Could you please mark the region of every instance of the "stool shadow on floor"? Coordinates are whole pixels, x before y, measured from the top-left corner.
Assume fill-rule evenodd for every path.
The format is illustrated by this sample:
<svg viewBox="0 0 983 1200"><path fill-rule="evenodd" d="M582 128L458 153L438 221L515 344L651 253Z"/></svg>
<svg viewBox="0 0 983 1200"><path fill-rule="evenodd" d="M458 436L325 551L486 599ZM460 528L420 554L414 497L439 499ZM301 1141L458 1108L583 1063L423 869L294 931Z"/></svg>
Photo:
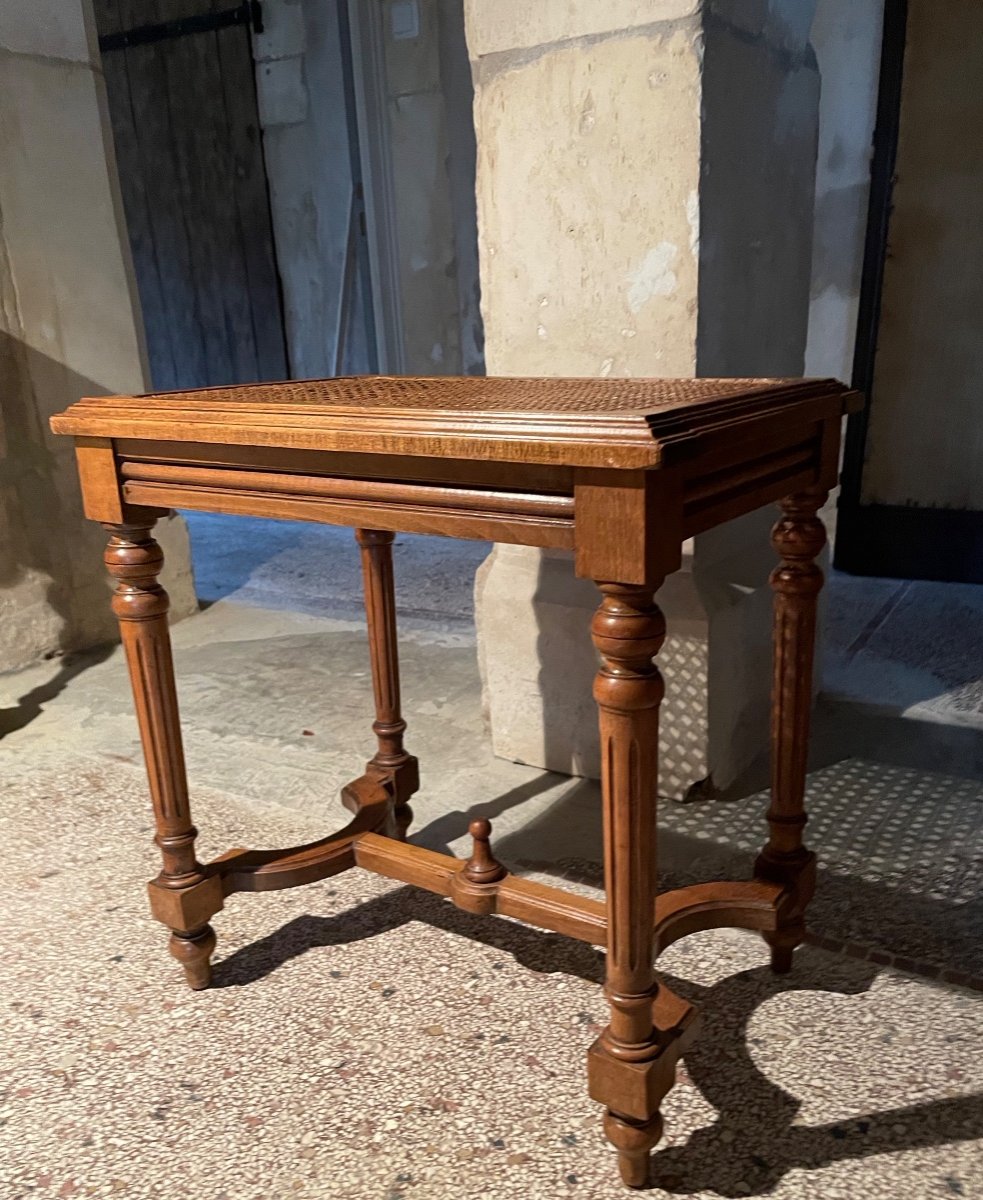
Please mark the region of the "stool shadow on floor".
<svg viewBox="0 0 983 1200"><path fill-rule="evenodd" d="M879 971L868 963L839 963L823 952L806 946L798 950L794 975L782 979L764 967L737 973L704 990L678 978L666 977L672 987L700 1006L706 1020L700 1036L684 1060L689 1079L718 1114L713 1124L696 1130L683 1145L656 1149L653 1157L652 1186L680 1196L705 1191L728 1197L769 1194L791 1170L817 1170L841 1161L983 1138L983 1094L939 1098L912 1105L869 1112L820 1125L795 1125L802 1101L768 1079L754 1063L748 1025L756 1009L768 999L793 991L834 992L839 995L857 995L867 990ZM882 1061L876 1061L882 1042L871 1044L868 1076L888 1078L892 1072L911 1070L891 1047L883 1044ZM837 982L825 982L830 962L837 962ZM963 1194L959 1180L951 1180L952 1194ZM798 1063L799 1075L804 1075L809 1063Z"/></svg>
<svg viewBox="0 0 983 1200"><path fill-rule="evenodd" d="M67 654L59 661L57 672L46 682L19 696L15 707L0 708L0 739L24 728L42 714L45 704L55 699L73 678L108 658L115 648L112 643L83 652Z"/></svg>
<svg viewBox="0 0 983 1200"><path fill-rule="evenodd" d="M983 978L983 946L979 934L983 917L983 900L978 885L983 857L983 786L978 782L851 758L810 776L810 844L819 855L819 880L807 921L813 934L896 957L903 970L917 970L913 963ZM723 804L662 805L659 833L659 890L664 891L709 880L750 878L757 849L764 843L765 794ZM493 831L491 848L508 869L602 889L603 879L599 788L593 781L572 781L548 804L531 805L524 822ZM498 797L439 817L411 835L411 842L443 852L465 833L470 819L513 813L557 785L558 776L545 774ZM958 836L946 834L957 826Z"/></svg>
<svg viewBox="0 0 983 1200"><path fill-rule="evenodd" d="M582 781L578 783L564 776L549 772L544 772L539 776L515 787L495 798L477 803L467 809L457 809L440 815L418 830L412 830L409 839L412 843L443 854L453 853L449 844L467 835L470 822L477 819L495 820L507 812L564 783L572 784L549 811L558 806L566 812L572 800L583 790L593 794L596 790L596 785ZM496 840L496 848L507 846L510 838L516 836L506 833ZM598 809L595 845L600 852L600 817ZM520 836L527 841L527 831L523 830Z"/></svg>
<svg viewBox="0 0 983 1200"><path fill-rule="evenodd" d="M651 1187L685 1196L704 1189L725 1197L769 1194L791 1170L815 1170L841 1160L983 1138L983 1095L937 1099L815 1126L794 1125L803 1102L763 1075L752 1058L748 1022L761 1003L785 993L808 990L855 996L866 992L879 972L869 963L842 960L810 947L802 947L792 976L776 977L766 966L740 972L707 988L665 973L667 985L700 1007L706 1021L700 1036L684 1060L686 1076L718 1114L714 1124L696 1130L684 1145L655 1149ZM293 959L321 947L338 946L394 930L410 921L419 921L513 956L518 963L533 972L567 974L601 985L604 972L603 952L587 944L497 918L475 917L430 894L404 886L333 917L302 916L266 937L233 952L215 965L214 988L243 987L270 974ZM897 1056L885 1048L884 1065L872 1061L869 1072L889 1075ZM597 1021L604 1021L602 998L598 992Z"/></svg>
<svg viewBox="0 0 983 1200"><path fill-rule="evenodd" d="M440 897L406 885L332 917L305 915L287 923L270 935L236 950L225 959L215 962L212 987L243 987L268 975L292 959L317 948L347 944L389 932L413 921L420 921L512 955L519 964L536 973L567 973L601 985L603 981L604 957L599 949L557 934L526 927L499 918L477 917L458 909Z"/></svg>

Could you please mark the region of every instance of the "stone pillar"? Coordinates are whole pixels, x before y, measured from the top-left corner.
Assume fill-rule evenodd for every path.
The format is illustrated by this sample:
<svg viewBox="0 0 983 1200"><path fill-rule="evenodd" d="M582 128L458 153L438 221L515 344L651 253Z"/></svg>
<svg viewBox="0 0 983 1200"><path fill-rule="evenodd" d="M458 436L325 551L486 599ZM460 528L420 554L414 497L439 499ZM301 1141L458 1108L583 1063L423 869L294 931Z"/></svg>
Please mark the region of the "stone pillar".
<svg viewBox="0 0 983 1200"><path fill-rule="evenodd" d="M83 518L72 449L48 430L48 417L84 395L146 390L145 358L94 26L88 0L6 0L0 8L0 617L0 669L14 669L34 659L116 638L109 588L101 565L104 532ZM157 525L169 565L165 580L176 616L196 608L184 521L175 516Z"/></svg>
<svg viewBox="0 0 983 1200"><path fill-rule="evenodd" d="M474 77L481 288L488 373L609 376L801 375L808 317L819 80L808 36L815 5L809 0L609 0L548 0L535 4L466 0L467 35ZM770 514L762 512L695 539L682 571L659 597L671 631L661 663L666 678L663 790L679 796L704 775L725 788L767 747L770 616ZM499 546L479 574L475 596L487 706L497 753L566 772L597 774L597 743L583 683L595 669L587 625L597 599L574 578L569 558ZM502 624L500 598L511 598L510 622Z"/></svg>

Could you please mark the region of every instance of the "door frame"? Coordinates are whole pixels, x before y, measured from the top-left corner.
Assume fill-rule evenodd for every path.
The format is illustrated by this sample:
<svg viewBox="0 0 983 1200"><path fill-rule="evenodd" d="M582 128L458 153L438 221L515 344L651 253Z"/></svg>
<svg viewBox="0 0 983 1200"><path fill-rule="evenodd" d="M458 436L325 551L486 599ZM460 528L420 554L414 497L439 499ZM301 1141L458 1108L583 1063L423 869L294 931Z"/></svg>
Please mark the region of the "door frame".
<svg viewBox="0 0 983 1200"><path fill-rule="evenodd" d="M852 385L867 396L866 406L847 420L833 566L845 572L864 576L983 583L983 512L862 502L862 484L871 408L876 401L874 386L877 347L901 119L901 98L907 28L908 0L886 0L871 171L871 184L852 379Z"/></svg>
<svg viewBox="0 0 983 1200"><path fill-rule="evenodd" d="M355 0L337 0L343 50L349 52L355 105L355 135L363 183L372 313L379 373L386 374L406 374L393 162L388 118L383 19L384 5Z"/></svg>

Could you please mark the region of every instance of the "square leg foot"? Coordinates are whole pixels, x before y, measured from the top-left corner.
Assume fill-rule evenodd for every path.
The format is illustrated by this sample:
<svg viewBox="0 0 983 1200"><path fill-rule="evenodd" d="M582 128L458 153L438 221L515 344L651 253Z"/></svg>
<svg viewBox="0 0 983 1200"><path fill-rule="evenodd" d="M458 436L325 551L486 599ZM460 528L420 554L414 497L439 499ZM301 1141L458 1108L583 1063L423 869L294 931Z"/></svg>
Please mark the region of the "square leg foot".
<svg viewBox="0 0 983 1200"><path fill-rule="evenodd" d="M775 974L788 974L792 969L795 949L803 942L806 933L805 912L815 890L817 871L816 855L803 849L785 858L774 857L764 850L755 864L755 875L757 879L783 886L785 890L779 903L775 928L761 934L771 950L771 968Z"/></svg>
<svg viewBox="0 0 983 1200"><path fill-rule="evenodd" d="M174 931L188 934L205 926L211 917L224 908L224 894L221 875L216 872L186 887L177 888L166 886L159 878L149 881L148 888L151 911L154 917Z"/></svg>
<svg viewBox="0 0 983 1200"><path fill-rule="evenodd" d="M653 1024L651 1054L640 1062L622 1058L613 1053L603 1034L588 1050L588 1081L590 1097L605 1106L604 1128L606 1136L618 1151L622 1180L629 1187L643 1187L648 1181L649 1153L661 1136L663 1125L659 1110L662 1100L675 1081L676 1065L697 1035L700 1015L692 1005L661 986L652 1007Z"/></svg>
<svg viewBox="0 0 983 1200"><path fill-rule="evenodd" d="M224 895L221 875L214 873L185 888L170 888L158 880L152 880L148 885L152 915L170 929L169 952L182 965L188 985L194 990L204 990L211 983L211 956L216 946L216 936L209 922L209 918L224 907Z"/></svg>

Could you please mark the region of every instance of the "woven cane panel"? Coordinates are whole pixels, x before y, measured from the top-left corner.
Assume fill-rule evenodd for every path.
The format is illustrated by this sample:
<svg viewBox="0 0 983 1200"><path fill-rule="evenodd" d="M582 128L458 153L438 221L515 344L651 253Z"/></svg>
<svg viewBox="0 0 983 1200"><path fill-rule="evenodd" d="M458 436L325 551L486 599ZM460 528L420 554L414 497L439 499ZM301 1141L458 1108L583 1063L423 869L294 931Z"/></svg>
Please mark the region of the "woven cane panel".
<svg viewBox="0 0 983 1200"><path fill-rule="evenodd" d="M644 379L623 380L456 377L430 378L364 376L321 380L268 383L194 391L155 393L151 398L169 406L248 404L358 408L379 408L487 412L566 412L587 414L611 412L641 412L696 404L718 398L726 398L780 386L788 381L769 379Z"/></svg>

